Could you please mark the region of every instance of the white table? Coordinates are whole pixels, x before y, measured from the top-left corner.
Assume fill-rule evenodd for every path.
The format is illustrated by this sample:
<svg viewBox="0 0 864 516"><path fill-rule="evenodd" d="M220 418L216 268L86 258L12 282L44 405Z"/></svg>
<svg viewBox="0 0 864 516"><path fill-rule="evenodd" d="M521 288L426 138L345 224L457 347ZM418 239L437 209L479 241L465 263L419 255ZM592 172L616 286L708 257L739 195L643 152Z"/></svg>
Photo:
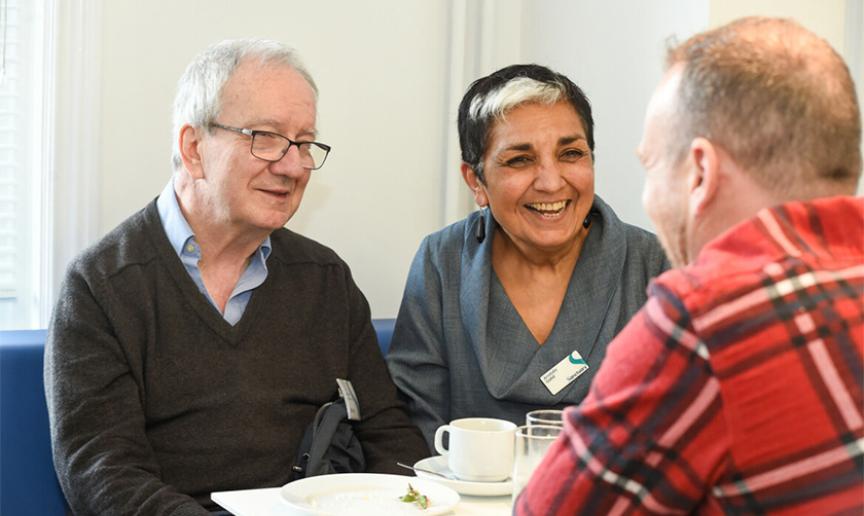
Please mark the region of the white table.
<svg viewBox="0 0 864 516"><path fill-rule="evenodd" d="M279 488L255 489L217 492L211 493L211 498L222 507L238 516L284 516L289 514L287 508L280 499ZM453 514L457 516L502 516L511 514L511 496L487 497L481 497L460 495L460 501Z"/></svg>

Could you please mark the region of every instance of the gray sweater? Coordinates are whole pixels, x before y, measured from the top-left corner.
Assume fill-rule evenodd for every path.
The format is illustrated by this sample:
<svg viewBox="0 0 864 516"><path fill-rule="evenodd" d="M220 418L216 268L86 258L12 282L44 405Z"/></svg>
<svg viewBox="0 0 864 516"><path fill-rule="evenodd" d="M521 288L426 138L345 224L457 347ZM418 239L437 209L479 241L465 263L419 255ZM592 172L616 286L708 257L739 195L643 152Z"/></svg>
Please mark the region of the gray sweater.
<svg viewBox="0 0 864 516"><path fill-rule="evenodd" d="M423 239L410 270L387 359L392 376L409 406L411 414L430 444L436 427L462 417L498 417L524 425L525 413L537 408L562 408L582 401L612 339L645 302L648 281L669 267L662 249L653 234L622 222L599 197L595 198L591 228L573 272L553 330L545 343L540 347L510 301L492 268L491 255L496 223L485 209L486 239L478 244L475 234L481 220L478 212ZM586 360L590 368L557 394L550 393L539 378L575 350Z"/></svg>
<svg viewBox="0 0 864 516"><path fill-rule="evenodd" d="M319 406L336 397L336 377L352 380L365 418L355 428L366 455L369 472L399 472L394 461L412 462L429 454L418 430L411 424L398 398L379 350L367 302L354 283L347 266L330 249L283 228L273 232L268 279L255 291L239 324L231 326L196 288L165 235L153 202L76 259L69 267L46 342L45 381L56 470L68 502L76 514L208 514L201 505L212 506L208 494L213 491L279 486L287 482L301 436Z"/></svg>

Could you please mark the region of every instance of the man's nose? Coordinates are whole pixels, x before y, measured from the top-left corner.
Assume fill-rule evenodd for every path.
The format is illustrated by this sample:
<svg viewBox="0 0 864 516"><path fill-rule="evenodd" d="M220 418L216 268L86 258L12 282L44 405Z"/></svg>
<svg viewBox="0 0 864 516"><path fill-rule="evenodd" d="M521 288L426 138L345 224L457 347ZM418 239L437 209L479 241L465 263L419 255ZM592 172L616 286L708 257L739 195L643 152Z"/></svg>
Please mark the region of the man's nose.
<svg viewBox="0 0 864 516"><path fill-rule="evenodd" d="M307 172L309 167L304 167L302 159L300 155L300 150L297 146L292 144L288 149L281 159L275 162L271 162L270 169L275 174L293 177L297 177Z"/></svg>

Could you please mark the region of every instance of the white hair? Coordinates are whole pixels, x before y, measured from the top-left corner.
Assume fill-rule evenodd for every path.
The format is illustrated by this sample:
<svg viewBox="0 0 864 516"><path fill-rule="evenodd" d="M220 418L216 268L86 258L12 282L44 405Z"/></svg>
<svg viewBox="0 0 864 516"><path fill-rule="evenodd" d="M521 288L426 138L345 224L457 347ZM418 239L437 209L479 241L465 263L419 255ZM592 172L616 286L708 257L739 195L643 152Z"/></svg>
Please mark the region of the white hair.
<svg viewBox="0 0 864 516"><path fill-rule="evenodd" d="M565 93L565 86L556 82L550 83L544 83L528 77L516 77L484 96L478 96L473 99L469 108L469 117L473 120L492 118L503 119L505 113L518 105L531 102L547 104L552 104L560 100Z"/></svg>
<svg viewBox="0 0 864 516"><path fill-rule="evenodd" d="M180 129L187 124L197 127L205 127L216 119L221 109L221 90L242 61L249 59L256 59L260 65L277 66L287 66L297 71L309 84L317 98L318 92L317 87L294 49L276 41L261 39L240 39L238 40L225 40L209 47L195 58L188 66L179 80L173 108L173 142L172 163L175 171L181 167L179 140Z"/></svg>

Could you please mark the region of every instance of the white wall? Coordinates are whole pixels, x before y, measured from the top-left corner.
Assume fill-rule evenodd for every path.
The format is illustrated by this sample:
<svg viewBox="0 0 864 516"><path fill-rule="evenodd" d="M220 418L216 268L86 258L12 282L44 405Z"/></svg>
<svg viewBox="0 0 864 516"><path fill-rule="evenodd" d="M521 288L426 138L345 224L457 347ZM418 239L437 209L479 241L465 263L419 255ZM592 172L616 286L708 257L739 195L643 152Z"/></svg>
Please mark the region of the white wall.
<svg viewBox="0 0 864 516"><path fill-rule="evenodd" d="M655 0L648 2L635 2L627 0L585 1L552 0L525 4L522 39L522 60L546 65L566 75L584 90L591 102L595 123L596 192L611 205L622 220L647 228L653 227L641 207L643 172L634 151L641 138L643 117L648 100L661 77L665 38L675 35L683 40L706 27L708 22L708 0Z"/></svg>
<svg viewBox="0 0 864 516"><path fill-rule="evenodd" d="M110 0L102 2L101 76L92 79L102 93L99 141L99 232L103 234L158 194L170 175L170 109L175 82L190 59L208 44L225 38L258 36L277 39L297 47L320 87L319 124L321 139L335 148L324 169L313 173L303 205L287 226L333 247L351 266L358 283L368 297L375 317L395 316L410 262L421 237L464 215L472 206L459 177L455 125L456 105L469 82L508 63L534 61L567 74L586 91L594 106L597 149L597 190L626 221L651 228L641 206L642 170L633 152L641 137L643 110L661 74L665 38L672 35L682 38L743 14L791 15L847 51L850 29L848 15L860 0L653 0L649 2L622 0L365 0L350 1L220 0Z"/></svg>
<svg viewBox="0 0 864 516"><path fill-rule="evenodd" d="M588 1L546 0L542 2L526 1L521 38L522 60L545 64L568 76L585 90L594 108L596 152L596 190L616 211L623 220L649 229L653 227L641 206L643 172L634 152L641 137L643 116L650 96L661 76L667 37L682 41L696 32L721 25L741 16L758 15L790 17L825 38L848 60L856 80L859 98L863 100L864 41L861 31L864 15L860 0L655 0L648 2L635 2L628 0Z"/></svg>
<svg viewBox="0 0 864 516"><path fill-rule="evenodd" d="M287 226L334 248L351 266L358 283L369 299L376 317L395 316L410 261L422 236L442 225L441 187L446 133L444 95L447 72L447 29L448 3L419 0L381 0L358 2L287 2L279 0L259 0L243 2L205 0L112 0L104 2L103 17L101 199L100 228L103 234L158 194L170 176L171 105L176 81L191 58L209 44L225 38L266 37L279 40L298 48L320 89L319 116L320 139L334 147L325 167L314 173L298 213Z"/></svg>

